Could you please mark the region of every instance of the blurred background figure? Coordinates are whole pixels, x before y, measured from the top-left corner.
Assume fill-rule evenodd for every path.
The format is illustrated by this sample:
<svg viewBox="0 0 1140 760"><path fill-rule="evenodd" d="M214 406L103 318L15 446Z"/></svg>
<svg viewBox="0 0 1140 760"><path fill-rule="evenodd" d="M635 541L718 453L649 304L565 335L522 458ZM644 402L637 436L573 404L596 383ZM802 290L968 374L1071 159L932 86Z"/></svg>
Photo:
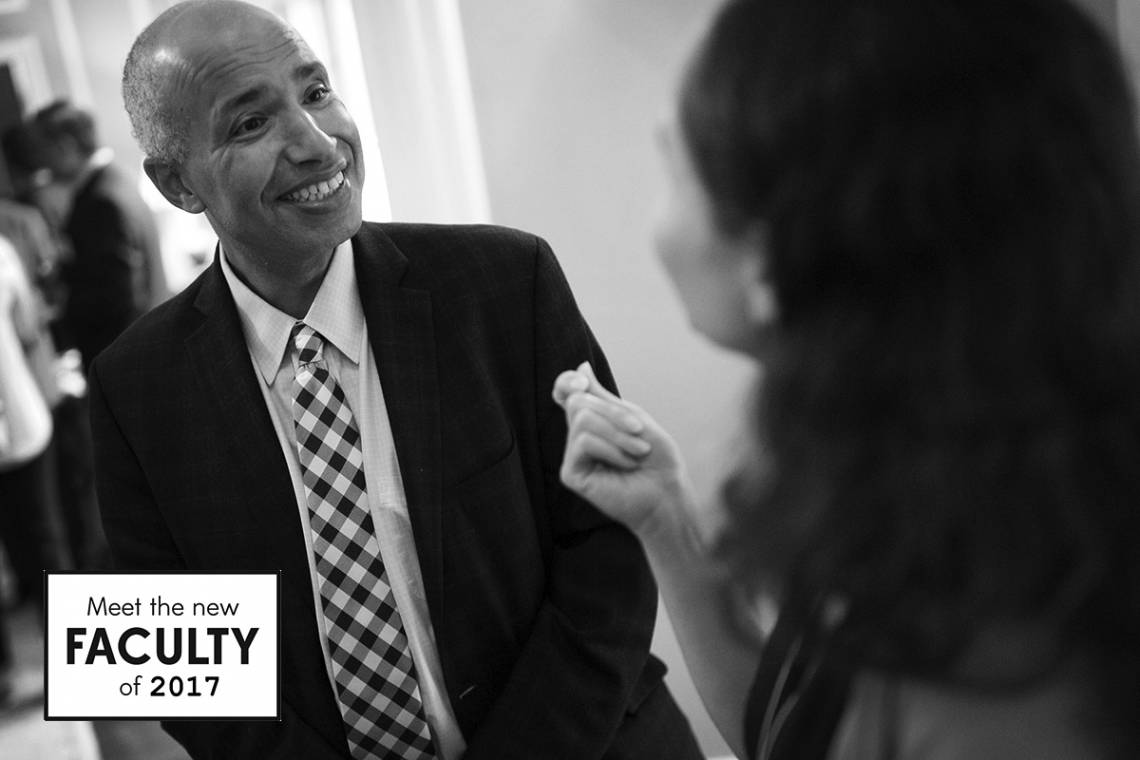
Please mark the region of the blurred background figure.
<svg viewBox="0 0 1140 760"><path fill-rule="evenodd" d="M721 733L741 757L769 760L1135 758L1140 755L1140 318L1140 149L1130 87L1115 48L1095 23L1066 0L1006 0L1000 3L894 0L734 0L724 6L688 68L675 115L661 135L672 186L657 229L657 250L696 331L762 366L739 468L722 489L724 509L699 504L675 443L645 411L604 391L586 366L561 376L555 388L571 422L562 480L638 533L651 559L690 670Z"/></svg>
<svg viewBox="0 0 1140 760"><path fill-rule="evenodd" d="M52 417L42 388L51 383L36 369L41 363L35 358L45 337L43 318L17 251L6 238L0 236L0 506L0 538L16 579L15 602L31 601L37 608L37 619L42 620L43 571L68 569L70 565L57 511L54 477L49 450L52 433ZM12 600L0 600L0 707L12 696L13 655L8 634L7 618Z"/></svg>
<svg viewBox="0 0 1140 760"><path fill-rule="evenodd" d="M43 208L52 208L43 191L48 177L42 172L38 181L36 166L42 149L28 124L20 124L6 132L2 139L14 190L12 199L0 196L0 235L7 236L23 267L36 320L37 340L27 347L28 359L41 392L52 413L54 433L45 466L55 483L68 558L79 567L90 569L103 565L105 546L95 498L89 425L86 418L86 386L77 349L58 351L56 336L66 336L61 314L66 293L60 279L61 263L69 250L59 232L48 223Z"/></svg>
<svg viewBox="0 0 1140 760"><path fill-rule="evenodd" d="M16 196L35 207L8 204L10 216L23 218L23 226L36 234L22 236L29 244L25 260L51 319L52 334L60 351L55 360L54 386L48 392L55 422L54 461L69 552L78 567L89 570L107 565L106 548L96 502L84 375L86 364L136 318L168 295L154 219L131 178L114 164L112 150L99 144L92 114L64 100L55 100L7 132L3 143Z"/></svg>
<svg viewBox="0 0 1140 760"><path fill-rule="evenodd" d="M65 192L59 221L73 252L62 268L62 280L67 293L63 314L63 328L81 355L84 367L136 318L168 296L155 223L133 180L113 163L112 149L100 145L91 113L60 99L37 111L30 122L42 147L40 155L53 183Z"/></svg>

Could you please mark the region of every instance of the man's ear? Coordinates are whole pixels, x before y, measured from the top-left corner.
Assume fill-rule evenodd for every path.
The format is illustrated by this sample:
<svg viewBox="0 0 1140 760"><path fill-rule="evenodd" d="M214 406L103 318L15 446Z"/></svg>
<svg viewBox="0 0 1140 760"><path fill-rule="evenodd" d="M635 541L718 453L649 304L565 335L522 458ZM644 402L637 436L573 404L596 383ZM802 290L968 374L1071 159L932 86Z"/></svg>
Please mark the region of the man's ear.
<svg viewBox="0 0 1140 760"><path fill-rule="evenodd" d="M190 213L202 213L206 207L204 203L184 182L181 167L176 164L166 161L147 157L143 161L144 170L154 185L171 204Z"/></svg>
<svg viewBox="0 0 1140 760"><path fill-rule="evenodd" d="M778 306L774 287L769 277L769 263L770 251L768 226L762 222L754 222L744 234L749 251L744 257L741 267L746 318L755 326L764 326L770 324L778 317Z"/></svg>

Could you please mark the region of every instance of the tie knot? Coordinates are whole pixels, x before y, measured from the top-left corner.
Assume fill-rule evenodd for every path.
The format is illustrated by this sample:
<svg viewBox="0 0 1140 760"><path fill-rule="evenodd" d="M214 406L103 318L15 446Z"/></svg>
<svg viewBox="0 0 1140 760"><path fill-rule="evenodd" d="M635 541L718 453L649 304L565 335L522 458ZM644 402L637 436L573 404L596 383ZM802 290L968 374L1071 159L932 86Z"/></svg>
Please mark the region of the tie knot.
<svg viewBox="0 0 1140 760"><path fill-rule="evenodd" d="M300 365L304 365L321 361L323 357L323 338L310 327L299 321L294 324L292 339L298 353L298 361Z"/></svg>

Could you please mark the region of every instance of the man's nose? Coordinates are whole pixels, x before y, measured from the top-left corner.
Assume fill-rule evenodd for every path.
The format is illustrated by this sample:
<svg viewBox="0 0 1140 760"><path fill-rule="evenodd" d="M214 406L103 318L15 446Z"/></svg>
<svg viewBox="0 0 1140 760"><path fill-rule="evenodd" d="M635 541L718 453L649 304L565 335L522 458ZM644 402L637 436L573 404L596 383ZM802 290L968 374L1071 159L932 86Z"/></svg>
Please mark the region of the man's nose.
<svg viewBox="0 0 1140 760"><path fill-rule="evenodd" d="M325 162L335 158L337 142L336 138L328 134L310 112L298 106L289 110L285 117L286 140L285 151L287 158L294 163L316 162Z"/></svg>

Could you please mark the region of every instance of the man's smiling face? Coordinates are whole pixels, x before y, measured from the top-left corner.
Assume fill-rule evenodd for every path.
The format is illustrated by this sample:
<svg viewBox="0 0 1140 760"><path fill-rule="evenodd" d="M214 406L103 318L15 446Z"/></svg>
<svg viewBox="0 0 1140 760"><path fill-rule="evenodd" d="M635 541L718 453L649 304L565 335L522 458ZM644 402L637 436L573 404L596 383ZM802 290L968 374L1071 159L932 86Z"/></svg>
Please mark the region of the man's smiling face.
<svg viewBox="0 0 1140 760"><path fill-rule="evenodd" d="M364 172L359 134L349 113L331 88L325 68L294 30L268 14L254 12L227 15L224 24L201 24L184 31L170 53L173 109L187 121L188 153L180 168L181 179L190 192L187 210L205 212L233 264L241 271L251 268L287 273L305 268L305 259L327 257L335 246L355 233L361 222L361 194Z"/></svg>

